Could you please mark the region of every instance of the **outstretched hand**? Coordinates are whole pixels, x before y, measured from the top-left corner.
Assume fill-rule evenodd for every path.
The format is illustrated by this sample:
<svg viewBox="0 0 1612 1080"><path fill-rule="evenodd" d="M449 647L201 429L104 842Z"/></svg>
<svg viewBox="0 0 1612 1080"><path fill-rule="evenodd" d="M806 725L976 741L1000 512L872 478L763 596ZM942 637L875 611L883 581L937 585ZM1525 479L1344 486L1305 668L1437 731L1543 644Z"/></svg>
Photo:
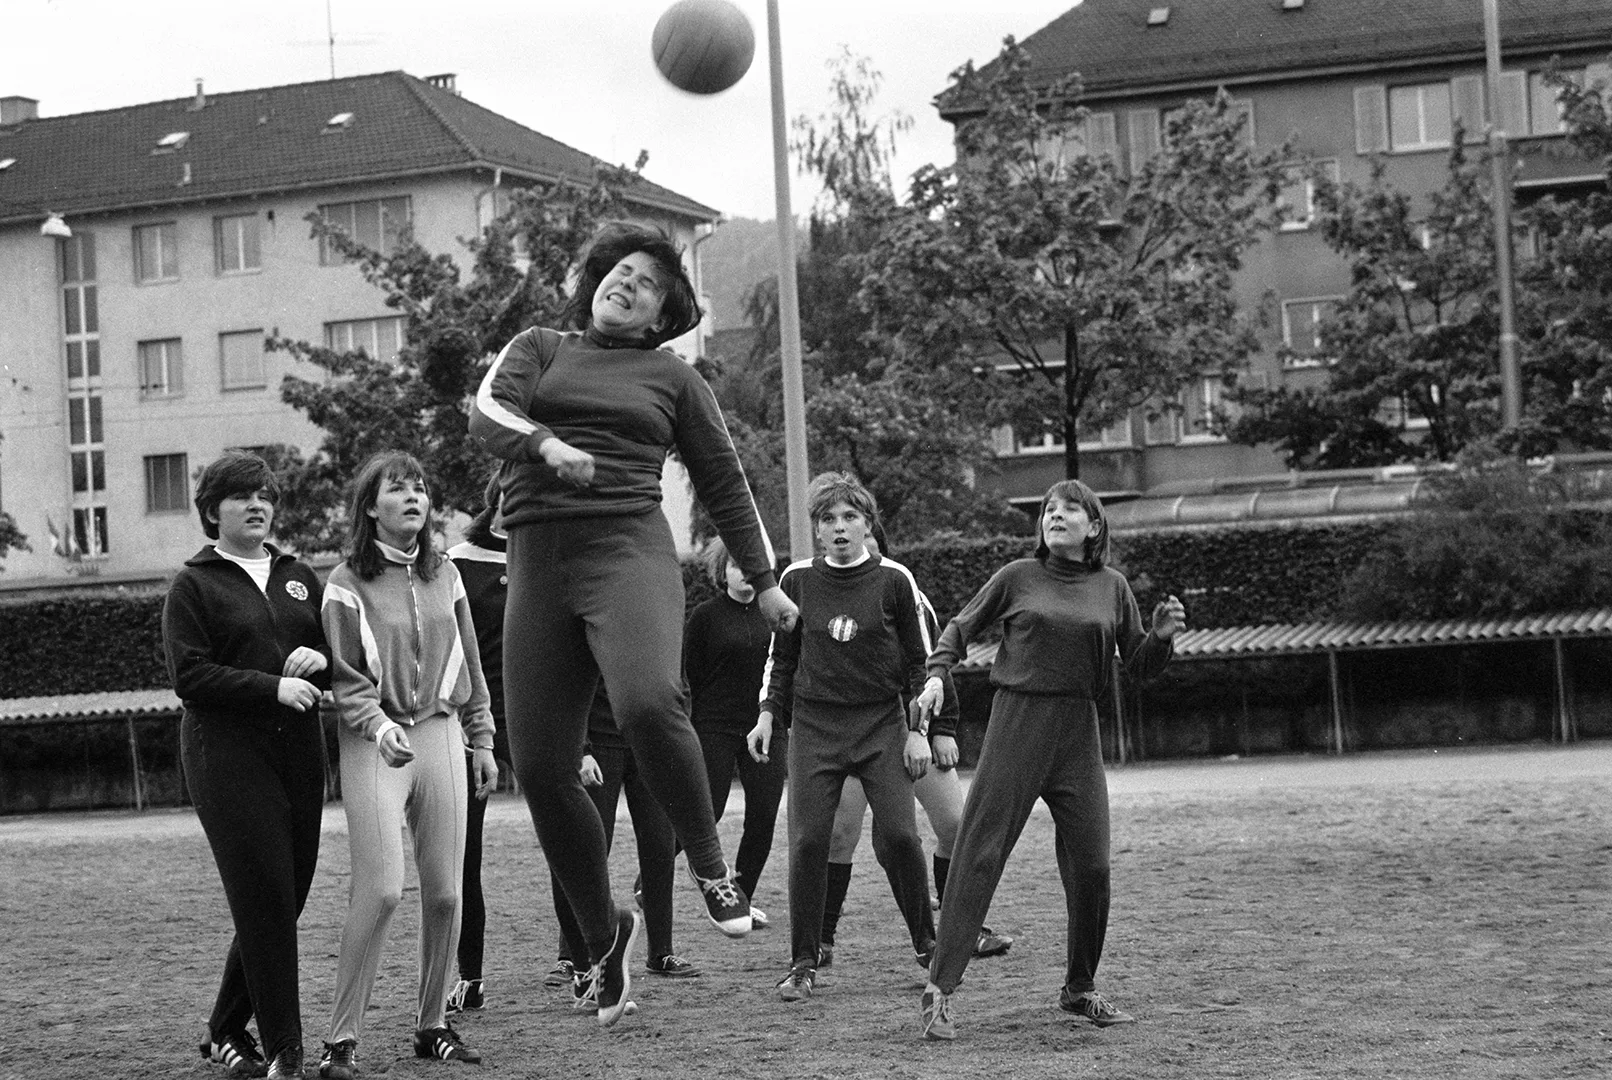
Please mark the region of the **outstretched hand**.
<svg viewBox="0 0 1612 1080"><path fill-rule="evenodd" d="M1152 618L1153 630L1156 637L1162 640L1170 640L1179 631L1184 628L1186 617L1184 607L1179 599L1174 595L1169 595L1155 607Z"/></svg>

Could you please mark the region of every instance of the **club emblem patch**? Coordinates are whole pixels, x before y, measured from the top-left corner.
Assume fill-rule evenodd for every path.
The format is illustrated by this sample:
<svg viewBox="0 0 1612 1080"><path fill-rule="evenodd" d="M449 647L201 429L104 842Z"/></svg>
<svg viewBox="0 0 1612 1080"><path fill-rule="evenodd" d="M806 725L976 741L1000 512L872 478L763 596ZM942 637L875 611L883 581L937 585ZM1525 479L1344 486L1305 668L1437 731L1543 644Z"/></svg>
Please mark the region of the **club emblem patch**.
<svg viewBox="0 0 1612 1080"><path fill-rule="evenodd" d="M306 601L309 597L309 592L306 585L299 581L293 580L287 582L285 586L287 592L290 596L299 601Z"/></svg>
<svg viewBox="0 0 1612 1080"><path fill-rule="evenodd" d="M854 618L846 615L839 615L830 620L828 627L830 636L835 640L841 642L849 642L857 635L859 628Z"/></svg>

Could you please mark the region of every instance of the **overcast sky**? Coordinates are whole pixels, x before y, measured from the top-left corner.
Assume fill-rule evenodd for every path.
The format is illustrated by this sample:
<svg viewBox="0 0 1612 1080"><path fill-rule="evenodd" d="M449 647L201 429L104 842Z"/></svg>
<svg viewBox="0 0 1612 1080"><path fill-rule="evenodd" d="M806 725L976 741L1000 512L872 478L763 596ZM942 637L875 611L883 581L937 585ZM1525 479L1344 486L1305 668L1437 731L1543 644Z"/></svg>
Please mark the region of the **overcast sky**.
<svg viewBox="0 0 1612 1080"><path fill-rule="evenodd" d="M765 0L736 0L756 30L756 62L736 88L704 98L676 90L659 77L650 55L651 30L671 0L472 0L329 0L337 76L401 69L418 76L454 72L463 96L580 149L613 162L630 163L644 148L649 178L731 215L771 219L774 207ZM199 77L211 93L328 79L331 69L326 0L0 0L0 94L36 98L45 117L190 96ZM826 62L848 46L884 73L881 109L907 112L917 123L900 147L898 182L924 163L951 162L950 127L939 120L931 103L952 70L971 58L979 65L996 55L1004 35L1025 38L1075 4L1075 0L780 0L786 113L818 115L828 107ZM797 180L792 203L797 215L807 210L816 189Z"/></svg>

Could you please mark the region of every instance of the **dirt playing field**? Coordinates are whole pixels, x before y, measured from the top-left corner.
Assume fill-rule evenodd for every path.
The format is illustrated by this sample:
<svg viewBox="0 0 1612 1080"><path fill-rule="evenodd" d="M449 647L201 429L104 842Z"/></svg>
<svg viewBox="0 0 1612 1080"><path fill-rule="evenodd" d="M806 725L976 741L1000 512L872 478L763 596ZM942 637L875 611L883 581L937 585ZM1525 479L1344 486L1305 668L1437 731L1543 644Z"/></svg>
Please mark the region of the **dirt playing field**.
<svg viewBox="0 0 1612 1080"><path fill-rule="evenodd" d="M499 796L488 817L488 1009L460 1020L460 1031L488 1060L480 1074L410 1056L417 906L408 895L394 925L360 1056L364 1076L609 1077L980 1077L1220 1078L1540 1078L1612 1076L1612 743L1571 746L1133 766L1112 772L1115 901L1100 985L1140 1023L1101 1031L1055 1008L1063 964L1062 899L1050 846L1051 820L1039 809L1008 867L990 922L1019 939L1007 957L975 962L957 997L958 1042L928 1045L917 1036L917 997L923 974L912 962L887 888L864 839L835 965L810 1003L780 1004L772 987L788 964L783 828L756 901L775 916L775 928L732 943L704 925L693 890L680 886L677 949L706 970L696 981L655 981L637 960L633 996L642 1010L607 1032L569 1008L569 993L542 986L556 946L546 871L521 803ZM0 1016L0 1077L46 1080L92 1076L220 1077L196 1053L228 936L228 917L204 837L187 811L0 819ZM331 807L319 874L303 922L304 1017L312 1066L326 1026L346 890L347 849L339 807ZM631 883L631 830L622 829L614 879Z"/></svg>

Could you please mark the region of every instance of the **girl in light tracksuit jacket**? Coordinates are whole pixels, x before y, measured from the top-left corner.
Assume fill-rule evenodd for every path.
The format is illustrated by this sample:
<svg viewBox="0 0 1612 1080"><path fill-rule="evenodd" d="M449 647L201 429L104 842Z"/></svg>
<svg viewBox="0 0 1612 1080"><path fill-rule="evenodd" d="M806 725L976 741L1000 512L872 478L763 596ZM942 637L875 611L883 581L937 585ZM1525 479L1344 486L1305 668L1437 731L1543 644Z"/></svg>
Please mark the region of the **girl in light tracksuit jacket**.
<svg viewBox="0 0 1612 1080"><path fill-rule="evenodd" d="M431 544L430 500L420 462L400 451L379 454L367 461L354 484L347 559L333 570L325 591L322 620L332 648L333 687L339 718L340 768L351 855L350 903L342 938L330 1038L321 1061L320 1077L349 1080L356 1074L356 1049L381 957L386 931L404 887L403 824L408 824L421 886L420 969L414 1051L417 1057L480 1063L480 1054L464 1045L445 1018L459 931L468 788L463 754L470 745L478 797L484 797L496 783L492 720L466 593L457 570Z"/></svg>

